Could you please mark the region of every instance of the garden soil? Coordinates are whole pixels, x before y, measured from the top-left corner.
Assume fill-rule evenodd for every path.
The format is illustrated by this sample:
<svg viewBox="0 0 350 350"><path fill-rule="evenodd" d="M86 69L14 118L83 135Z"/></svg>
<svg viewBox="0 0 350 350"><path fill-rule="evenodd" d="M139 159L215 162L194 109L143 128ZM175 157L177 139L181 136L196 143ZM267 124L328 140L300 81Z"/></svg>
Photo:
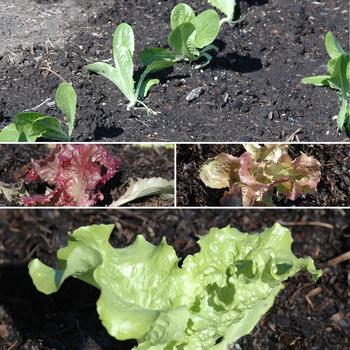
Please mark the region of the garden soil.
<svg viewBox="0 0 350 350"><path fill-rule="evenodd" d="M301 206L314 207L350 207L350 144L342 144L338 145L332 144L290 144L288 147L288 153L293 161L303 153L310 157L315 158L320 164L321 177L317 187L317 191L313 194L302 194L299 198L294 201L287 199L285 195L277 195L275 192L272 197L273 202L276 206L283 207ZM245 151L243 145L227 144L182 144L177 146L177 206L189 206L193 207L204 206L211 207L216 206L220 206L220 200L228 189L213 189L206 186L200 179L200 168L207 160L221 153L225 153L230 154L236 157L240 157Z"/></svg>
<svg viewBox="0 0 350 350"><path fill-rule="evenodd" d="M337 91L329 88L302 84L301 79L305 76L327 74L328 55L325 48L324 39L327 32L332 31L345 51L349 53L349 9L347 0L310 1L306 0L240 0L236 9L236 17L246 16L245 20L233 26L223 25L214 43L219 49L208 66L202 69L196 69L197 62L190 63L183 61L157 75L161 83L152 88L144 102L159 114L149 117L143 109L126 111L127 101L117 87L104 77L89 72L83 67L91 62L104 61L112 64L112 37L117 26L124 21L133 27L135 35L135 81L144 69L140 59L140 51L152 47L168 48L167 39L170 32L170 14L173 7L181 1L147 0L101 1L89 0L2 0L0 7L0 76L1 82L0 105L0 129L13 122L15 115L24 111L33 110L59 118L65 128L64 117L55 104L55 92L63 79L71 83L77 94L78 104L72 141L152 141L217 142L232 141L243 142L299 140L309 142L349 141L349 133L339 131L335 120L340 104ZM197 14L212 7L205 1L184 1L192 6ZM194 100L188 103L186 96L200 86L203 92Z"/></svg>
<svg viewBox="0 0 350 350"><path fill-rule="evenodd" d="M147 148L129 145L107 144L103 147L106 147L113 157L120 159L119 166L119 170L114 177L109 180L101 189L104 199L96 203L96 206L108 206L125 194L130 184L130 179L136 180L141 179L159 177L163 178L169 181L174 179L174 149L167 149L164 147L153 147ZM46 145L40 144L30 144L8 145L0 145L0 181L9 184L13 184L18 187L23 183L32 167L31 159L40 160L44 160L49 154L50 150ZM124 206L165 207L174 206L174 199L164 200L157 195L153 195L137 199L124 205ZM38 194L44 195L47 188L47 183L41 183L37 180L25 184L25 186L31 196ZM7 200L0 190L0 206L23 206L19 195L15 197L12 201Z"/></svg>
<svg viewBox="0 0 350 350"><path fill-rule="evenodd" d="M106 210L96 209L77 210L25 209L0 210L0 349L85 350L129 350L136 346L136 341L119 342L108 335L98 318L96 307L99 291L84 282L71 278L65 281L58 292L47 296L37 291L33 285L28 273L28 263L34 258L38 258L46 264L57 269L58 265L56 254L59 248L66 246L68 238L67 231L73 231L82 226L94 224L116 224L110 240L113 247L125 247L134 242L137 234L143 235L149 242L158 245L164 235L168 243L174 247L179 257L198 252L197 235L205 235L212 226L222 228L230 225L243 232L253 233L262 231L278 221L291 230L294 241L292 247L294 254L301 259L308 256L315 260L316 268L323 270L323 276L314 284L309 273L301 271L284 283L285 289L279 293L273 306L249 335L239 340L233 349L280 350L290 349L299 350L342 350L350 348L350 312L349 308L350 288L350 262L343 254L350 251L349 236L350 214L349 210L295 210L289 209L255 210L165 209L137 209Z"/></svg>

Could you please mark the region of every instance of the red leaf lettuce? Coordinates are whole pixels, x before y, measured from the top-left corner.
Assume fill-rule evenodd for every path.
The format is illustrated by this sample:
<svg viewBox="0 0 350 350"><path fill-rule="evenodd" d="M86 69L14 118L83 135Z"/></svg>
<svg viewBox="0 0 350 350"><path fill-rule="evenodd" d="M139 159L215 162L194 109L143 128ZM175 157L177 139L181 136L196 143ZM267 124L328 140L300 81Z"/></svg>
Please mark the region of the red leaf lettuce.
<svg viewBox="0 0 350 350"><path fill-rule="evenodd" d="M94 205L98 199L103 200L104 196L99 190L109 179L113 177L118 170L119 159L113 158L109 152L102 146L93 144L89 145L85 144L77 145L58 145L50 151L49 155L44 161L39 161L32 159L33 166L26 179L27 183L38 178L42 181L55 186L54 190L45 196L41 195L35 195L32 197L22 197L23 203L27 206L43 205L48 206L69 206L86 207Z"/></svg>
<svg viewBox="0 0 350 350"><path fill-rule="evenodd" d="M315 159L304 154L294 160L290 158L285 149L288 145L266 145L262 148L258 145L251 144L244 147L248 150L239 158L223 153L213 158L208 159L200 169L200 176L205 185L212 188L221 188L230 187L229 191L226 191L220 203L225 206L260 206L273 205L271 198L271 190L276 187L277 193L286 195L291 200L295 200L303 193L314 193L321 176L319 162Z"/></svg>

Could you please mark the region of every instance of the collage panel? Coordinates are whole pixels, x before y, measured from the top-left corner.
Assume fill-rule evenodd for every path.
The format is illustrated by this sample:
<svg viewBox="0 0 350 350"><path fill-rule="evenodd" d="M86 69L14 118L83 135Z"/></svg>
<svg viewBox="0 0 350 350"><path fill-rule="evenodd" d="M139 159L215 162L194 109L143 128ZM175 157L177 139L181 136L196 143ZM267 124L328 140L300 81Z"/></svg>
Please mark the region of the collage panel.
<svg viewBox="0 0 350 350"><path fill-rule="evenodd" d="M56 0L2 0L0 5L0 75L1 83L0 106L0 142L34 141L43 137L56 141L87 142L192 142L287 142L293 140L304 142L349 142L349 71L349 8L347 0L312 1L308 0L181 0Z"/></svg>
<svg viewBox="0 0 350 350"><path fill-rule="evenodd" d="M349 257L349 210L339 209L191 209L112 209L100 210L91 208L75 210L43 209L13 209L0 211L0 310L1 340L3 348L34 349L118 349L167 348L169 344L178 348L219 349L304 349L308 348L341 349L348 348L349 326L350 266Z"/></svg>
<svg viewBox="0 0 350 350"><path fill-rule="evenodd" d="M253 207L350 207L350 144L309 144L295 143L251 144L199 144L177 144L177 207Z"/></svg>
<svg viewBox="0 0 350 350"><path fill-rule="evenodd" d="M0 144L0 206L5 207L89 207L93 206L104 207L117 207L121 206L138 207L169 207L174 206L174 144L100 144L86 143L84 144Z"/></svg>

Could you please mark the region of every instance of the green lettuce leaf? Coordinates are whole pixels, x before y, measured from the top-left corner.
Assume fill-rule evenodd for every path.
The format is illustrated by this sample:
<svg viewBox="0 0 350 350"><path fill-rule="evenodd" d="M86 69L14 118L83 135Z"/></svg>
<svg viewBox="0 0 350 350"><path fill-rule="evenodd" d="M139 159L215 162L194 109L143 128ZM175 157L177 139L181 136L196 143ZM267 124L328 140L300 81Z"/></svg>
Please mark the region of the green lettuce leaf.
<svg viewBox="0 0 350 350"><path fill-rule="evenodd" d="M201 237L198 243L201 248L201 252L186 258L182 267L190 272L194 279L202 285L201 293L192 309L191 321L193 322L191 328L194 332L190 337L190 343L196 345L198 349L227 349L223 344L232 344L241 336L250 332L260 318L272 305L274 299L280 290L284 288L281 282L301 270L307 270L312 273L315 280L321 275L321 271L316 271L311 258L297 259L291 251L292 238L289 230L276 223L271 229L267 228L263 233L250 235L229 227L222 229L212 228L208 235ZM219 344L215 346L216 340L223 338ZM195 345L187 349L196 349Z"/></svg>
<svg viewBox="0 0 350 350"><path fill-rule="evenodd" d="M218 15L216 11L212 10L206 10L197 16L194 21L195 30L196 30L195 46L198 48L202 48L212 43L215 39L219 32L220 26L220 20Z"/></svg>
<svg viewBox="0 0 350 350"><path fill-rule="evenodd" d="M234 13L234 9L236 5L236 0L208 0L209 3L216 7L222 12L231 20L232 20Z"/></svg>
<svg viewBox="0 0 350 350"><path fill-rule="evenodd" d="M204 163L200 169L200 177L203 182L209 187L218 189L227 187L231 187L236 179L238 179L238 171L240 167L240 162L239 158L233 156L225 153L222 153L213 158L210 158Z"/></svg>
<svg viewBox="0 0 350 350"><path fill-rule="evenodd" d="M140 58L142 62L145 66L149 66L151 64L156 61L173 61L173 64L175 64L178 55L174 52L172 52L162 48L150 48L142 51L140 55Z"/></svg>
<svg viewBox="0 0 350 350"><path fill-rule="evenodd" d="M56 92L55 98L57 106L61 109L62 113L67 117L67 123L69 131L69 137L70 139L72 134L75 117L76 110L77 98L76 94L72 86L66 82L62 82L59 86Z"/></svg>
<svg viewBox="0 0 350 350"><path fill-rule="evenodd" d="M327 51L329 55L332 59L336 58L343 54L345 54L345 52L338 42L334 36L332 32L328 32L325 38L325 44Z"/></svg>
<svg viewBox="0 0 350 350"><path fill-rule="evenodd" d="M35 142L37 138L43 137L63 141L68 141L69 139L62 129L59 122L56 118L52 117L36 112L23 112L16 115L14 119L14 122L4 128L0 134L0 142Z"/></svg>
<svg viewBox="0 0 350 350"><path fill-rule="evenodd" d="M107 242L113 229L113 225L106 225L81 227L69 236L68 246L57 252L61 270L55 270L34 259L29 265L29 273L37 289L46 294L56 292L67 277L73 276L93 285L102 291L97 303L97 311L103 324L111 335L121 340L137 338L139 345L133 349L170 350L225 350L239 338L251 331L264 313L271 307L278 292L285 287L281 283L301 270L310 271L315 282L323 272L316 269L311 258L299 259L291 252L292 237L289 230L276 223L272 228L268 228L259 234L242 233L235 229L228 227L222 229L214 228L206 235L199 238L200 252L192 256L187 256L181 268L178 267L178 259L173 248L168 246L164 237L159 247L146 242L142 235L137 236L135 243L125 248L115 249Z"/></svg>
<svg viewBox="0 0 350 350"><path fill-rule="evenodd" d="M188 58L191 61L195 59L194 53L196 49L195 48L194 37L195 39L195 27L192 23L186 22L177 26L170 34L168 38L168 42L171 47L181 55Z"/></svg>
<svg viewBox="0 0 350 350"><path fill-rule="evenodd" d="M275 163L278 159L278 158L284 154L287 154L288 145L286 144L267 144L263 147L258 144L250 143L248 144L244 144L244 148L249 152L250 152L257 162L261 162L267 160L273 160Z"/></svg>
<svg viewBox="0 0 350 350"><path fill-rule="evenodd" d="M188 5L183 3L181 3L176 6L173 9L171 13L170 22L171 20L171 27L173 31L177 26L178 26L183 23L191 23L193 24L196 17L195 13L192 8Z"/></svg>
<svg viewBox="0 0 350 350"><path fill-rule="evenodd" d="M158 177L159 178L152 177L154 178L143 179L139 179L135 182L131 177L130 181L130 185L125 194L111 204L110 207L118 207L129 202L142 197L153 195L157 195L166 200L174 198L174 180L168 180Z"/></svg>

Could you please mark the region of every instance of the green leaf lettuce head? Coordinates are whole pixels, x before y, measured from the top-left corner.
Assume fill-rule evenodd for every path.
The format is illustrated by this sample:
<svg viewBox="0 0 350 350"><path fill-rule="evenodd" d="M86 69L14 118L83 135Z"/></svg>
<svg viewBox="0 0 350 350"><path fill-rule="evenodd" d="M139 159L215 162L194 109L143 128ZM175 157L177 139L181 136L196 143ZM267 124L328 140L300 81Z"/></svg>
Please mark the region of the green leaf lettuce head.
<svg viewBox="0 0 350 350"><path fill-rule="evenodd" d="M186 257L181 268L177 265L179 261L172 247L168 246L164 237L159 246L151 245L140 234L134 243L126 248L114 249L108 241L114 225L96 225L81 227L69 236L68 246L59 250L57 254L61 270L55 270L34 259L29 265L29 272L37 289L46 294L56 293L66 278L73 276L93 285L102 291L97 302L97 311L103 324L111 335L120 340L137 339L139 345L133 349L153 349L204 350L208 349L223 350L234 343L238 338L251 331L264 313L272 306L276 296L284 287L282 282L302 270L307 270L312 274L315 282L322 274L322 270L316 270L313 261L310 257L298 259L291 251L292 238L289 230L276 223L272 228L267 228L261 233L252 234L242 233L228 226L222 229L212 228L208 234L199 238L200 252Z"/></svg>

